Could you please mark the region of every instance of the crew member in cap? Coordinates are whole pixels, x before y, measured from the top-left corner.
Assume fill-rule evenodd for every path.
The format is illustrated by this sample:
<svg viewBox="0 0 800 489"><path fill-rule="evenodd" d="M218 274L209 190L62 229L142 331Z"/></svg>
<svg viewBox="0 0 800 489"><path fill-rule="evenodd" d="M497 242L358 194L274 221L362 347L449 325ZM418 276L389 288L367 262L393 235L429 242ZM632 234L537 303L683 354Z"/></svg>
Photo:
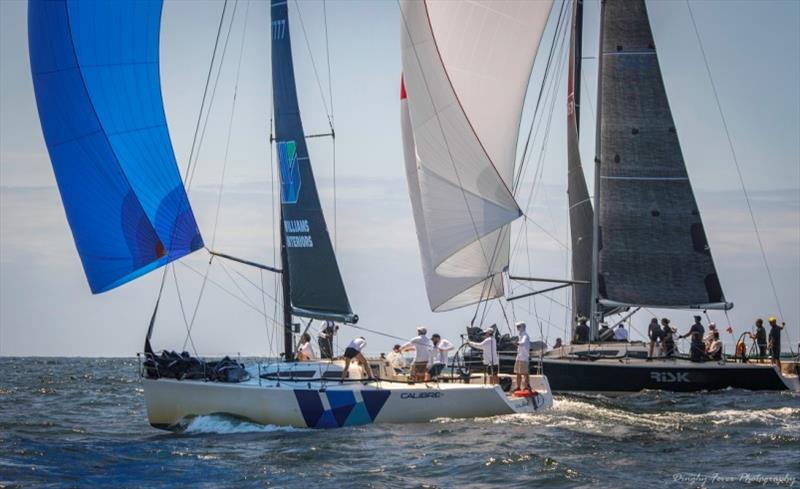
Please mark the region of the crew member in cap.
<svg viewBox="0 0 800 489"><path fill-rule="evenodd" d="M432 354L432 351L434 347L432 342L427 336L427 329L421 326L416 329L417 335L406 343L401 346L401 351L414 351L415 355L411 370L411 380L416 382L425 380L427 372L427 366Z"/></svg>
<svg viewBox="0 0 800 489"><path fill-rule="evenodd" d="M697 314L694 318L695 323L690 328L688 332L680 337L682 339L691 336L690 351L690 360L693 362L703 362L705 354L705 349L703 341L705 330L701 323L702 318Z"/></svg>
<svg viewBox="0 0 800 489"><path fill-rule="evenodd" d="M469 345L474 348L483 350L483 364L484 365L491 384L499 384L499 357L497 351L497 346L494 334L494 329L490 327L484 330L484 339L480 342L468 341Z"/></svg>
<svg viewBox="0 0 800 489"><path fill-rule="evenodd" d="M769 323L771 327L769 332L768 343L772 364L777 365L779 373L782 371L782 367L780 359L781 347L781 332L785 325L785 323L778 325L776 317L769 317Z"/></svg>
<svg viewBox="0 0 800 489"><path fill-rule="evenodd" d="M516 375L516 382L519 390L531 390L529 370L531 341L526 331L526 324L519 320L515 325L518 332L517 345L517 352L515 361L514 372ZM524 385L522 382L524 379Z"/></svg>
<svg viewBox="0 0 800 489"><path fill-rule="evenodd" d="M323 359L333 359L333 340L338 328L333 321L326 320L319 332L318 339L318 343L320 351L320 357Z"/></svg>

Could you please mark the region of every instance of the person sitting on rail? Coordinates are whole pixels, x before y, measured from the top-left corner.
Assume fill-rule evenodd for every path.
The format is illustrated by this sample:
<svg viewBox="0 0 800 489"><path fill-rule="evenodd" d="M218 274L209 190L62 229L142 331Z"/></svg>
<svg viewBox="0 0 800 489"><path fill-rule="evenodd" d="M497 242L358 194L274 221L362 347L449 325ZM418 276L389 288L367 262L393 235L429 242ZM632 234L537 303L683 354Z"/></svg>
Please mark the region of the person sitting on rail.
<svg viewBox="0 0 800 489"><path fill-rule="evenodd" d="M301 337L300 343L297 349L297 357L298 361L312 361L316 359L315 353L311 344L311 338L309 334L305 333Z"/></svg>
<svg viewBox="0 0 800 489"><path fill-rule="evenodd" d="M718 332L714 331L711 335L711 341L708 346L706 350L706 355L708 359L717 361L722 359L722 343Z"/></svg>

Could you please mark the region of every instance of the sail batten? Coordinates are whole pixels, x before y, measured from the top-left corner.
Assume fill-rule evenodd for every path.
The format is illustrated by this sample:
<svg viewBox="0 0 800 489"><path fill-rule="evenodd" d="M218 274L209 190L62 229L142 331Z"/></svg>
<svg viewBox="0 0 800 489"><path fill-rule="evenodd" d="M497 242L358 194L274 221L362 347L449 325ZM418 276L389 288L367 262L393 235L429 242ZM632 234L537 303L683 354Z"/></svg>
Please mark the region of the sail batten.
<svg viewBox="0 0 800 489"><path fill-rule="evenodd" d="M603 9L602 60L600 107L600 200L599 295L600 303L607 306L644 306L670 308L728 308L717 274L683 157L661 74L646 7L643 0L607 0Z"/></svg>
<svg viewBox="0 0 800 489"><path fill-rule="evenodd" d="M289 281L291 313L297 316L354 323L358 319L352 312L328 231L316 186L299 109L292 55L287 2L278 0L273 0L271 5L272 25L272 63L273 101L275 117L275 140L277 148L281 189L281 205L283 246L287 255L288 265L284 273L284 279Z"/></svg>
<svg viewBox="0 0 800 489"><path fill-rule="evenodd" d="M28 23L31 68L40 120L64 207L89 285L94 293L110 290L202 247L203 243L179 174L168 131L161 96L158 48L162 4L160 0L104 2L74 0L34 1L29 2Z"/></svg>
<svg viewBox="0 0 800 489"><path fill-rule="evenodd" d="M507 269L510 251L509 224L523 214L512 194L514 164L522 107L533 61L553 2L426 2L402 1L401 6L401 29L404 84L402 88L402 117L407 174L429 302L433 311L446 310L501 296L503 292L501 273Z"/></svg>

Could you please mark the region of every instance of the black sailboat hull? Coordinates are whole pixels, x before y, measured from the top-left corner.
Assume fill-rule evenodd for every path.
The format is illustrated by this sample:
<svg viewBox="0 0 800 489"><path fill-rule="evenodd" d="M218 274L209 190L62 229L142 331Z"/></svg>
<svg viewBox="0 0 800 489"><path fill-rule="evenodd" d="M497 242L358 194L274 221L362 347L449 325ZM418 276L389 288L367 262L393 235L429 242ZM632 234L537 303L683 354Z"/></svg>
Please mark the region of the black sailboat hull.
<svg viewBox="0 0 800 489"><path fill-rule="evenodd" d="M640 364L610 364L606 362L583 360L552 360L544 359L544 373L547 377L554 392L576 391L583 392L635 392L647 389L683 392L709 391L730 388L753 390L788 390L787 385L783 382L775 369L768 365L728 364L690 364L684 361L669 362L657 361ZM501 365L501 371L513 371L505 365ZM538 366L538 362L532 362L531 367Z"/></svg>

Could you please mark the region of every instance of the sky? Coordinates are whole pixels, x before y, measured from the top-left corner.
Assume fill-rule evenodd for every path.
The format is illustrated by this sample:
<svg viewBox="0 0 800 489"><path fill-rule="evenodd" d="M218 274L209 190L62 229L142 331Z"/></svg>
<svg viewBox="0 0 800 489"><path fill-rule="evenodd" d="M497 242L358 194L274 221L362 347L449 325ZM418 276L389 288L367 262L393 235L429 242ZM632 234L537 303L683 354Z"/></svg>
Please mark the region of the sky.
<svg viewBox="0 0 800 489"><path fill-rule="evenodd" d="M428 309L404 172L399 119L400 21L396 2L341 1L325 3L331 71L329 85L322 1L290 2L291 29L302 114L307 134L327 131L327 112L332 113L337 135L335 165L330 139L310 139L309 148L329 226L336 238L340 267L359 325L384 334L343 328L340 342L364 333L369 354L388 350L397 339L411 337L417 324L457 341L475 308L435 314ZM85 356L131 356L140 350L162 276L158 271L103 295L90 294L67 224L39 124L28 61L25 1L0 1L0 355ZM783 350L797 343L800 330L800 63L800 1L694 1L690 2L772 271L787 328ZM268 264L275 264L274 182L268 140L271 112L268 5L263 1L239 1L231 39L189 194L204 237L222 251ZM647 1L666 88L687 165L726 298L736 304L730 314L709 313L717 323L734 326L735 336L750 329L755 318L778 314L686 1ZM201 354L263 355L280 350L277 330L269 320L280 317L270 297L262 297L248 280L275 297L274 278L234 264L213 264L192 328L191 345ZM176 156L182 171L186 166L222 4L210 1L166 0L162 17L161 72L166 114ZM568 276L566 205L565 79L550 96L554 107L549 138L536 139L532 156L543 161L543 171L526 213L535 224L512 228L524 246L513 256L510 270L550 277ZM170 270L154 336L154 348L183 349L187 335L180 304L191 318L209 257L198 251ZM542 337L550 344L567 333L566 291L507 306L509 320L525 320L535 338ZM581 149L584 161L590 163L594 145L594 104L598 23L596 2L586 1ZM214 224L229 121L233 128L217 229ZM652 311L671 316L682 332L689 327L691 312ZM633 338L644 332L651 315L643 312L633 317ZM544 63L537 58L529 93L537 94ZM239 45L243 47L237 101L231 117ZM499 306L494 304L485 319L507 327ZM521 128L526 132L533 113L526 103ZM590 188L593 165L584 165ZM543 46L552 33L552 17Z"/></svg>

